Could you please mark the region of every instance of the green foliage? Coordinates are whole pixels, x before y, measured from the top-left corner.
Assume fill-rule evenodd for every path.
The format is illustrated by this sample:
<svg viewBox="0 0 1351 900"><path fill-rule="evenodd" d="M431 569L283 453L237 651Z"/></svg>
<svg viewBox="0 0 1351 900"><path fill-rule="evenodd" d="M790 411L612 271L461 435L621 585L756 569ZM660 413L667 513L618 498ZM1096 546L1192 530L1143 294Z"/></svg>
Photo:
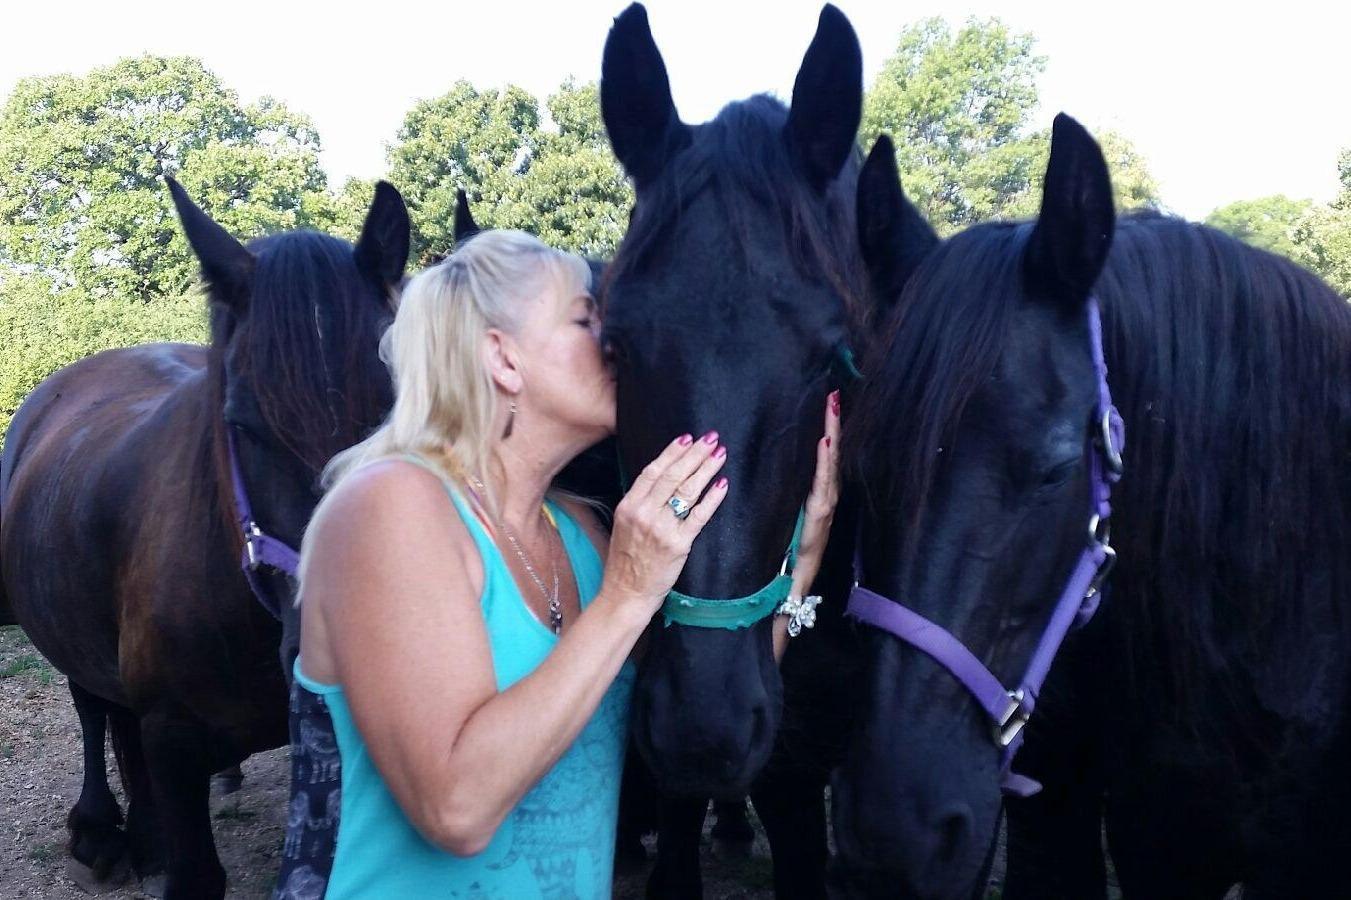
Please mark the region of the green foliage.
<svg viewBox="0 0 1351 900"><path fill-rule="evenodd" d="M521 172L535 146L539 123L538 103L534 97L519 87L480 91L466 81L459 81L443 96L418 102L405 118L394 145L389 149L389 176L407 200L414 227L412 255L415 263L426 264L432 257L449 252L453 246L453 220L457 187L469 190L482 205L474 210L484 227L496 227L496 206L501 203L513 178Z"/></svg>
<svg viewBox="0 0 1351 900"><path fill-rule="evenodd" d="M892 135L907 195L941 234L949 234L969 224L993 218L1025 218L1037 215L1050 147L1050 130L1028 133L1029 120L1037 102L1036 80L1046 61L1035 53L1031 35L1011 33L998 19L970 20L956 33L940 19L929 19L904 29L897 48L866 95L861 134L868 146L880 132ZM1141 155L1127 138L1110 130L1096 134L1111 169L1118 210L1159 205L1158 186Z"/></svg>
<svg viewBox="0 0 1351 900"><path fill-rule="evenodd" d="M1316 206L1295 224L1293 238L1295 246L1294 259L1318 274L1343 296L1351 300L1351 188L1333 206Z"/></svg>
<svg viewBox="0 0 1351 900"><path fill-rule="evenodd" d="M1134 209L1160 206L1157 182L1150 172L1143 157L1128 139L1114 131L1104 130L1094 134L1108 164L1118 213ZM1038 214L1041 206L1045 172L1049 161L1051 137L1049 128L1021 141L1008 151L1017 161L1026 167L1025 181L1016 187L1009 185L1012 192L999 198L999 218L1008 219L1032 218Z"/></svg>
<svg viewBox="0 0 1351 900"><path fill-rule="evenodd" d="M457 188L465 188L473 202L475 219L484 227L525 229L556 246L593 255L610 255L621 238L632 194L608 146L600 116L598 91L594 83L578 86L569 80L546 103L554 128L541 127L543 116L536 98L519 88L480 91L462 80L445 95L418 104L409 113L389 154L391 181L401 189L409 203L415 228L414 259L423 264L453 248L453 215Z"/></svg>
<svg viewBox="0 0 1351 900"><path fill-rule="evenodd" d="M160 298L150 304L130 296L88 296L75 289L58 290L46 276L0 274L0 345L5 351L0 357L0 447L13 414L29 391L59 368L102 350L153 341L206 341L205 300L193 292L174 298Z"/></svg>
<svg viewBox="0 0 1351 900"><path fill-rule="evenodd" d="M1302 218L1309 213L1313 205L1310 201L1292 199L1283 195L1274 195L1253 200L1237 201L1216 209L1205 220L1205 224L1223 231L1254 246L1291 258L1296 257L1295 228Z"/></svg>
<svg viewBox="0 0 1351 900"><path fill-rule="evenodd" d="M528 230L553 246L602 258L613 254L627 226L627 215L633 201L632 190L610 148L600 114L598 87L594 83L578 86L568 80L546 103L557 131L541 131L526 170L512 179L496 224Z"/></svg>
<svg viewBox="0 0 1351 900"><path fill-rule="evenodd" d="M62 286L76 286L89 297L180 295L192 282L196 268L173 217L162 176L175 174L199 203L235 234L248 237L292 227L328 227L335 217L318 159L319 139L310 121L269 98L247 107L196 59L145 56L126 59L83 76L60 75L20 80L0 113L0 259L43 273Z"/></svg>
<svg viewBox="0 0 1351 900"><path fill-rule="evenodd" d="M904 29L896 49L865 96L861 135L867 146L881 133L890 134L897 149L898 163L909 196L929 222L946 234L965 225L1002 214L1006 205L1024 191L1033 176L1037 145L1022 137L1037 99L1036 79L1045 66L1045 59L1035 54L1031 35L1011 33L1000 21L971 19L956 33L942 19L932 18Z"/></svg>

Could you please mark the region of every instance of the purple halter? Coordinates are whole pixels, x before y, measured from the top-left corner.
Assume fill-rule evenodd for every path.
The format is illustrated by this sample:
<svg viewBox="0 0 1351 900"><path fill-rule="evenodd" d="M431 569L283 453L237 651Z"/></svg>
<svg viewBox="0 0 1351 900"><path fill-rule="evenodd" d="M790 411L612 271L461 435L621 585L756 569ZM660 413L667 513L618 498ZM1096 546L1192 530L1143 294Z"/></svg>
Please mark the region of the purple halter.
<svg viewBox="0 0 1351 900"><path fill-rule="evenodd" d="M242 475L233 432L227 425L227 439L232 485L237 517L243 540L241 568L256 599L273 618L281 620L280 604L265 589L257 573L258 568L265 565L294 577L298 571L299 555L291 546L263 532L254 518Z"/></svg>
<svg viewBox="0 0 1351 900"><path fill-rule="evenodd" d="M934 658L965 686L992 721L994 741L1001 750L1002 789L1008 794L1028 797L1041 789L1036 781L1011 771L1012 761L1022 742L1022 732L1035 707L1036 699L1067 632L1086 623L1096 611L1101 598L1099 588L1117 558L1110 544L1110 489L1123 472L1124 423L1111 399L1103 350L1101 321L1097 298L1089 298L1088 315L1092 354L1098 385L1097 421L1098 430L1086 451L1091 487L1091 508L1086 546L1080 555L1021 680L1013 689L1006 688L973 653L949 632L906 607L861 586L861 547L855 551L855 584L849 599L847 614L890 633Z"/></svg>

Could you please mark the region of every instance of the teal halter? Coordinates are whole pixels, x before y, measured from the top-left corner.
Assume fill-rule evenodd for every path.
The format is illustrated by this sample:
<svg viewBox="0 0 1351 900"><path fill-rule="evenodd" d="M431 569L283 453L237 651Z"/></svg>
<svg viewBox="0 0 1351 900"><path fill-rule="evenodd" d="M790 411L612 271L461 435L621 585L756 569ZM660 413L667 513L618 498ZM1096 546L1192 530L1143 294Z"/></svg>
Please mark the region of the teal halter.
<svg viewBox="0 0 1351 900"><path fill-rule="evenodd" d="M733 599L710 599L695 597L672 590L668 593L661 610L666 626L676 623L688 626L734 630L748 627L774 613L789 595L805 520L805 505L799 513L791 540L779 572L767 585L750 595ZM849 345L843 342L836 346L836 358L848 376L855 381L862 378ZM628 482L620 462L621 482L627 490Z"/></svg>
<svg viewBox="0 0 1351 900"><path fill-rule="evenodd" d="M779 573L764 587L749 596L732 599L709 599L694 597L672 590L668 594L662 608L662 613L667 626L676 623L688 626L733 630L748 627L773 613L783 602L790 591L805 519L805 508L800 510L791 540Z"/></svg>

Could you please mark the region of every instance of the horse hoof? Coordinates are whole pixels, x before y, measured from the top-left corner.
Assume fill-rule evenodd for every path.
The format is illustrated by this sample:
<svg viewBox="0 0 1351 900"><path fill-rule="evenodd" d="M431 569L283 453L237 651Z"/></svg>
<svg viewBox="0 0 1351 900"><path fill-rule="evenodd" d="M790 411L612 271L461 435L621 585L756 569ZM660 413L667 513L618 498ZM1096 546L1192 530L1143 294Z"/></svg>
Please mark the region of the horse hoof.
<svg viewBox="0 0 1351 900"><path fill-rule="evenodd" d="M157 898L163 898L166 892L167 878L166 874L161 872L146 877L142 879L140 889L142 893Z"/></svg>
<svg viewBox="0 0 1351 900"><path fill-rule="evenodd" d="M79 889L85 893L99 895L116 889L127 881L130 873L130 866L124 858L113 865L106 876L100 880L91 867L68 856L65 867L65 876Z"/></svg>
<svg viewBox="0 0 1351 900"><path fill-rule="evenodd" d="M753 841L714 838L711 843L711 851L714 858L725 861L742 860L752 857Z"/></svg>

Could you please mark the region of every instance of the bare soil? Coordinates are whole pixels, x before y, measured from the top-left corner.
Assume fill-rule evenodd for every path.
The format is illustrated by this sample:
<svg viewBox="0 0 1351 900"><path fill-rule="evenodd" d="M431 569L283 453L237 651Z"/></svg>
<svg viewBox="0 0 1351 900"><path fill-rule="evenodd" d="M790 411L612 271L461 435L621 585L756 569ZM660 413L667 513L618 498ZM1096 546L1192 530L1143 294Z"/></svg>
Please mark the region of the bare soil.
<svg viewBox="0 0 1351 900"><path fill-rule="evenodd" d="M80 730L64 676L50 667L17 627L0 627L0 828L0 897L54 900L84 900L89 896L68 874L66 817L80 793L82 748ZM270 896L283 838L290 771L285 747L245 760L243 788L230 796L213 798L212 811L216 844L229 881L226 897L232 900L259 900ZM704 853L705 895L712 900L759 900L772 897L770 866L766 841L760 834L748 859L717 860L706 839ZM621 900L642 898L646 866L617 874L615 896ZM134 879L100 893L109 900L145 900L152 897ZM116 775L111 780L120 802L123 798ZM116 766L108 749L108 770L115 774Z"/></svg>

